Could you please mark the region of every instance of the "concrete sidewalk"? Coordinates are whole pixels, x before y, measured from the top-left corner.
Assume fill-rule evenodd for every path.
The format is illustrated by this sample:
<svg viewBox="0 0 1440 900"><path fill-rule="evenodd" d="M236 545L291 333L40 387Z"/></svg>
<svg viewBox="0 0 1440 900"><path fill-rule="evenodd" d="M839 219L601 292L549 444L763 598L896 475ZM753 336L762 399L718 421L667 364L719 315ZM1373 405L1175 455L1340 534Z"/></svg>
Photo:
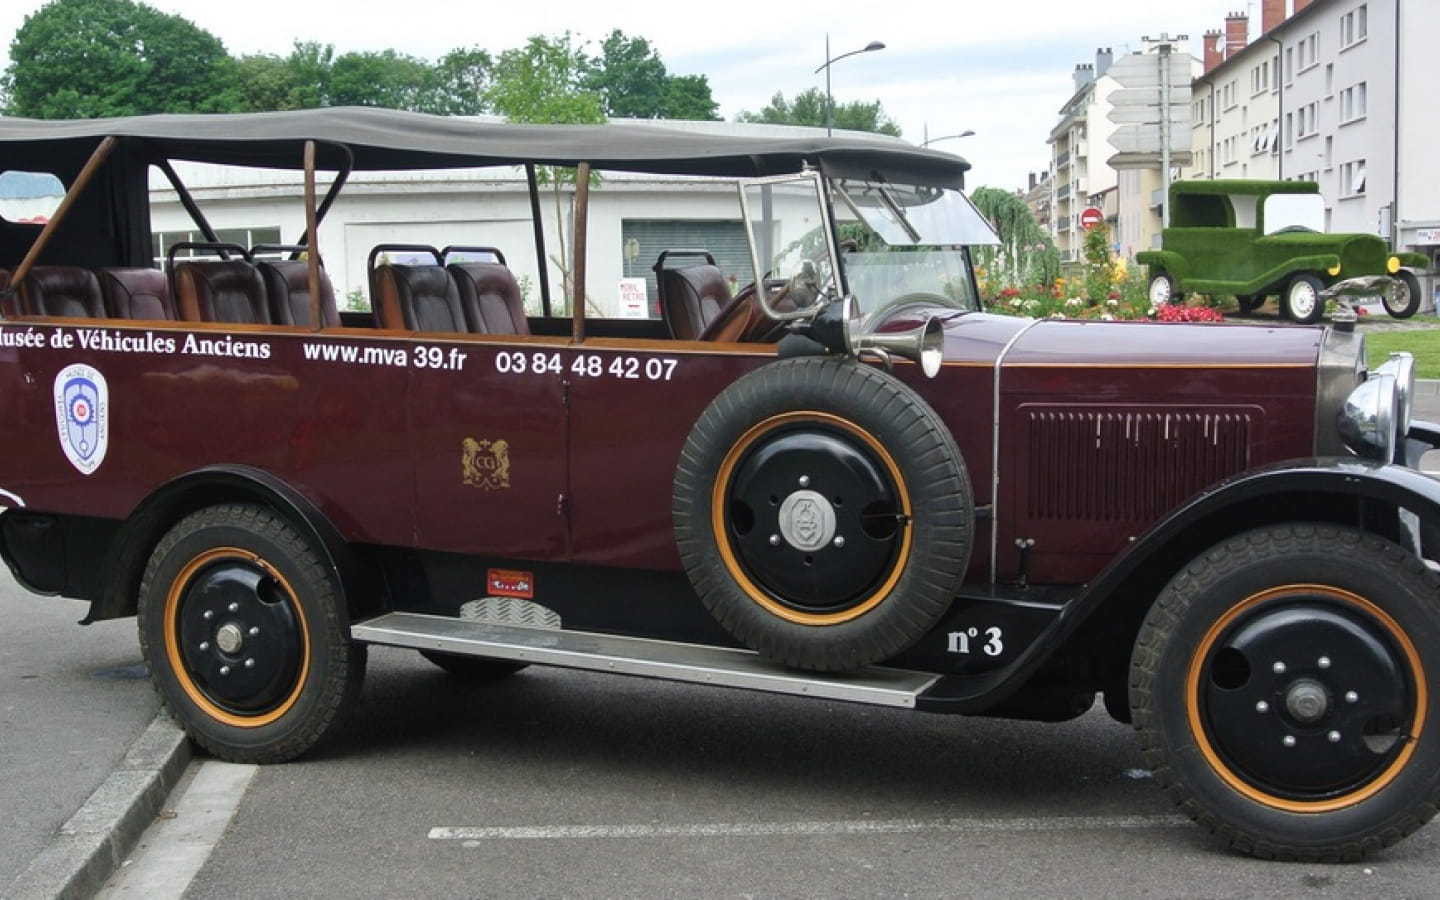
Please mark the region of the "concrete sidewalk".
<svg viewBox="0 0 1440 900"><path fill-rule="evenodd" d="M133 618L80 627L87 605L78 601L28 594L0 567L0 698L0 810L0 898L89 897L104 884L159 809L190 758L189 744L167 718L157 718L158 703L141 663Z"/></svg>

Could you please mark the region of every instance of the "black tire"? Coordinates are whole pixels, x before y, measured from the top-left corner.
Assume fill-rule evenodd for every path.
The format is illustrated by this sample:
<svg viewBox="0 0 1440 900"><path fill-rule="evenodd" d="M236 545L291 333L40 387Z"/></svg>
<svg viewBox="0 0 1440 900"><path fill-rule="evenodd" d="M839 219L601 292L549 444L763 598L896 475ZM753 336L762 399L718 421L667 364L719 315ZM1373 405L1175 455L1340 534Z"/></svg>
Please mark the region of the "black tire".
<svg viewBox="0 0 1440 900"><path fill-rule="evenodd" d="M1166 304L1183 304L1185 293L1177 290L1172 276L1165 269L1156 269L1151 276L1148 287L1147 296L1153 309Z"/></svg>
<svg viewBox="0 0 1440 900"><path fill-rule="evenodd" d="M1399 283L1390 290L1382 294L1382 302L1388 314L1397 319L1411 318L1421 307L1422 296L1418 279L1411 271L1400 269L1395 276Z"/></svg>
<svg viewBox="0 0 1440 900"><path fill-rule="evenodd" d="M774 362L732 383L709 405L692 430L678 464L673 496L674 525L680 555L695 591L718 622L738 640L771 660L796 668L835 671L855 669L897 655L929 632L948 608L963 579L972 540L973 505L968 475L952 437L933 410L913 391L888 374L846 358L798 357Z"/></svg>
<svg viewBox="0 0 1440 900"><path fill-rule="evenodd" d="M1139 635L1131 665L1130 703L1148 763L1160 785L1185 813L1233 847L1258 857L1310 861L1352 861L1397 842L1432 818L1440 801L1440 695L1423 666L1440 658L1440 583L1418 558L1383 538L1336 526L1287 524L1257 529L1214 547L1176 576L1158 597Z"/></svg>
<svg viewBox="0 0 1440 900"><path fill-rule="evenodd" d="M348 617L333 572L307 537L266 507L239 503L204 508L184 518L161 539L151 556L141 583L138 611L140 645L151 679L163 703L195 742L218 758L236 762L265 763L292 760L334 733L359 694L366 658L366 646L350 642Z"/></svg>
<svg viewBox="0 0 1440 900"><path fill-rule="evenodd" d="M1315 324L1323 318L1326 303L1321 294L1325 286L1318 277L1307 273L1301 273L1292 277L1287 283L1281 296L1281 310L1283 316L1299 324Z"/></svg>
<svg viewBox="0 0 1440 900"><path fill-rule="evenodd" d="M439 651L419 650L422 657L447 673L470 681L483 682L507 677L527 668L529 664Z"/></svg>

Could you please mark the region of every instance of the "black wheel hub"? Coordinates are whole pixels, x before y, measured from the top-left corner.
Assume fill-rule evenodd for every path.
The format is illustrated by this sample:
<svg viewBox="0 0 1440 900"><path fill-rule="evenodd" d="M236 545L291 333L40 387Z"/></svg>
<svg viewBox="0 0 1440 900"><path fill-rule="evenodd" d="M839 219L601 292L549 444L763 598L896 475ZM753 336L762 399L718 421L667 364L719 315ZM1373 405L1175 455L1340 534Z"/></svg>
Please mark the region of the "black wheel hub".
<svg viewBox="0 0 1440 900"><path fill-rule="evenodd" d="M906 523L901 515L898 492L888 473L866 452L841 436L818 430L793 430L764 441L752 450L738 468L728 489L727 534L741 564L758 585L782 604L811 614L841 611L866 597L892 569Z"/></svg>
<svg viewBox="0 0 1440 900"><path fill-rule="evenodd" d="M1240 777L1270 794L1292 800L1315 801L1349 793L1364 786L1387 768L1408 741L1415 696L1400 655L1373 621L1350 610L1323 603L1298 602L1264 608L1241 621L1218 641L1202 672L1198 690L1204 725L1217 751Z"/></svg>
<svg viewBox="0 0 1440 900"><path fill-rule="evenodd" d="M303 635L295 606L275 578L249 561L220 561L197 574L187 586L177 614L178 640L183 661L193 682L212 702L233 713L249 715L262 714L278 706L294 689L303 656Z"/></svg>

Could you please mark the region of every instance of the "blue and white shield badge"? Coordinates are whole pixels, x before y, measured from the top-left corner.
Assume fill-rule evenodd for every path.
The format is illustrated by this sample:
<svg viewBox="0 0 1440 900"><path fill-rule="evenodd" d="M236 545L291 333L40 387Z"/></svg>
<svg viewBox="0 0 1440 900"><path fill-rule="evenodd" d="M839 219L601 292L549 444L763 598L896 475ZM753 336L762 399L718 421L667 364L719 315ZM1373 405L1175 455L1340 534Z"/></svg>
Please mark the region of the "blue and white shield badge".
<svg viewBox="0 0 1440 900"><path fill-rule="evenodd" d="M108 387L105 377L97 370L85 364L72 364L64 369L55 377L54 388L58 434L61 447L69 461L84 475L92 474L104 460L108 443Z"/></svg>

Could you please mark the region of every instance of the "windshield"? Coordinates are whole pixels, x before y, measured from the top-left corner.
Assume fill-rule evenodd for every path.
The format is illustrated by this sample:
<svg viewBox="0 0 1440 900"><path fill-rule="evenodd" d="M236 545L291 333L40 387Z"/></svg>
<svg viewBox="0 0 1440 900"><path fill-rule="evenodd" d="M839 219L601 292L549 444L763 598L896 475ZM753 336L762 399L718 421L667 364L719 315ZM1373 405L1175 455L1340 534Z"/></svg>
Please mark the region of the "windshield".
<svg viewBox="0 0 1440 900"><path fill-rule="evenodd" d="M806 173L798 176L745 182L742 186L742 199L757 271L770 289L785 281L789 308L802 309L818 304L823 296L839 295L834 282L833 255L818 173Z"/></svg>
<svg viewBox="0 0 1440 900"><path fill-rule="evenodd" d="M1320 232L1324 230L1324 200L1320 194L1272 194L1265 199L1263 210L1265 234L1273 234L1278 232L1303 230Z"/></svg>
<svg viewBox="0 0 1440 900"><path fill-rule="evenodd" d="M965 310L978 310L979 306L967 245L999 243L991 226L959 190L867 180L838 179L833 184L842 260L848 285L863 319L887 309L910 303L924 303Z"/></svg>

